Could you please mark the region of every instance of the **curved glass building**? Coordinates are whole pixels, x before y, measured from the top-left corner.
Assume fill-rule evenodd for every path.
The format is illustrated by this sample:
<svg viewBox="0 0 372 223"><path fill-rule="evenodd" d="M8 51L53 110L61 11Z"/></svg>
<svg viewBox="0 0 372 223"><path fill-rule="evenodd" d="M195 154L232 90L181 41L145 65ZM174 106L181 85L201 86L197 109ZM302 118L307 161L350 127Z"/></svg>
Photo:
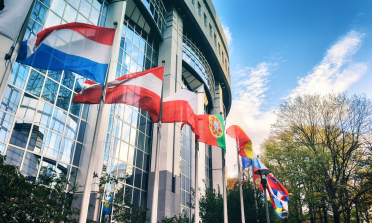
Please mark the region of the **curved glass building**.
<svg viewBox="0 0 372 223"><path fill-rule="evenodd" d="M89 158L92 154L94 160L93 167L95 172L101 174L108 173L118 177L128 176L128 180L115 185L106 185L105 190L113 193L124 187L127 195L135 206L151 208L153 190L155 165L156 125L146 111L130 106L121 104L104 106L102 119L98 120L100 128L95 130L99 105L72 105L73 97L81 91L81 85L86 79L72 72L40 70L16 63L9 76L5 76L0 93L0 154L7 155L7 163L18 166L23 174L32 176L36 181L44 168L51 168L64 175L80 185L85 186ZM109 81L129 73L141 71L162 65L162 60L165 60L163 91L164 98L184 88L198 93L198 114L223 114L226 118L231 106L231 90L228 45L221 25L211 0L36 0L24 39L28 39L47 27L72 22L79 22L117 29L122 38L114 43L108 76ZM162 124L160 148L160 179L159 188L158 218L159 222L164 216L172 217L186 210L191 216L192 212L188 204L191 200L191 189L195 187L195 162L199 163L199 187L222 187L223 151L219 148L199 143L199 158L195 161L195 136L187 125L180 130L180 124ZM88 218L97 220L101 216L102 204L96 200L98 188L97 182L93 180L90 202L93 206L88 213ZM94 131L98 131L97 146L97 153L91 154ZM77 207L81 202L82 190L78 192Z"/></svg>

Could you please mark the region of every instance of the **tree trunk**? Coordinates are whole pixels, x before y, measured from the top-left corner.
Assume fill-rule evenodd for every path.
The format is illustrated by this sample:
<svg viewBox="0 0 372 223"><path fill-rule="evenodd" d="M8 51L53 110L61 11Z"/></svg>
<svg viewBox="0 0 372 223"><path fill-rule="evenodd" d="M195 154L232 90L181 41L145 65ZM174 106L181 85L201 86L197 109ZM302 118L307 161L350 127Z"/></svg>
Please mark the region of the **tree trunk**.
<svg viewBox="0 0 372 223"><path fill-rule="evenodd" d="M327 216L328 218L327 214L328 215L325 202L325 199L323 199L323 208L322 206L324 217L324 222L327 223L328 223L328 219Z"/></svg>
<svg viewBox="0 0 372 223"><path fill-rule="evenodd" d="M333 215L334 223L341 223L340 215L339 211L339 207L336 205L332 205L333 213Z"/></svg>
<svg viewBox="0 0 372 223"><path fill-rule="evenodd" d="M356 217L357 223L360 223L359 215L358 210L358 205L357 204L355 205L356 211Z"/></svg>

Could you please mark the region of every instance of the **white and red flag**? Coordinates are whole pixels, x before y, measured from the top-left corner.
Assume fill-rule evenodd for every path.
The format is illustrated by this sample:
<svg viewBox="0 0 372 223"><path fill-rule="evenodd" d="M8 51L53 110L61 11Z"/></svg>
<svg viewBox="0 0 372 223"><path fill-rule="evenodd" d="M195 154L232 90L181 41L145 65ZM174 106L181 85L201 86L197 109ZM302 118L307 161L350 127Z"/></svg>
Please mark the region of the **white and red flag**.
<svg viewBox="0 0 372 223"><path fill-rule="evenodd" d="M158 122L160 110L161 97L163 76L164 71L164 67L157 67L142 72L132 73L128 75L123 76L115 80L108 83L107 86L105 101L106 104L122 103L134 106L144 110L148 111L151 117L153 122Z"/></svg>
<svg viewBox="0 0 372 223"><path fill-rule="evenodd" d="M73 104L83 103L86 104L99 104L102 93L102 89L103 85L97 83L89 80L87 80L82 84L82 88L81 92L76 95L73 100Z"/></svg>
<svg viewBox="0 0 372 223"><path fill-rule="evenodd" d="M197 105L197 94L186 89L182 89L174 94L164 99L163 98L162 117L162 123L172 123L181 122L190 126L197 139L199 136L198 126Z"/></svg>

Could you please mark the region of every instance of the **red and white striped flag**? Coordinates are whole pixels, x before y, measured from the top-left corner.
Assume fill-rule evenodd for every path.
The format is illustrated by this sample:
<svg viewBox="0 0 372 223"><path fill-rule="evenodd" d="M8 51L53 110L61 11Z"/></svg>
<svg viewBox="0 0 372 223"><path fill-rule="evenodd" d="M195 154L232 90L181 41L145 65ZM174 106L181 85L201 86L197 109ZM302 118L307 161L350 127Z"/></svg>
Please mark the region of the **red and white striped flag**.
<svg viewBox="0 0 372 223"><path fill-rule="evenodd" d="M139 72L126 75L108 83L107 88L105 102L107 104L122 103L134 106L144 110L148 111L154 123L158 122L160 109L162 86L164 67L157 67L141 72Z"/></svg>
<svg viewBox="0 0 372 223"><path fill-rule="evenodd" d="M103 85L97 83L90 80L86 80L82 85L82 89L81 92L76 95L73 100L73 104L83 103L86 104L99 104L102 93L102 89Z"/></svg>
<svg viewBox="0 0 372 223"><path fill-rule="evenodd" d="M182 89L174 94L164 99L163 98L162 117L162 123L171 123L182 122L190 126L192 130L195 134L197 139L199 136L198 126L197 105L197 94L193 92L189 91L185 89Z"/></svg>

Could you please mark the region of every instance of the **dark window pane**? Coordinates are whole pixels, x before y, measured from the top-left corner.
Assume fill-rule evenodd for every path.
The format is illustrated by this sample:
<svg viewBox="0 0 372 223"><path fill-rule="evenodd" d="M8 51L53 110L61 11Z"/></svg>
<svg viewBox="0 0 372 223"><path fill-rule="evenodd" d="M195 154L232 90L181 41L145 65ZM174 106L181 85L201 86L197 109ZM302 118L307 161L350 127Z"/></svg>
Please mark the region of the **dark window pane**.
<svg viewBox="0 0 372 223"><path fill-rule="evenodd" d="M150 156L146 154L144 154L143 166L143 170L144 170L148 172L149 172L150 164Z"/></svg>
<svg viewBox="0 0 372 223"><path fill-rule="evenodd" d="M17 146L22 148L26 148L26 145L31 128L31 123L29 123L19 119L17 119L13 129L9 143Z"/></svg>
<svg viewBox="0 0 372 223"><path fill-rule="evenodd" d="M136 159L136 167L140 168L141 169L142 169L143 159L143 152L139 150L137 150Z"/></svg>
<svg viewBox="0 0 372 223"><path fill-rule="evenodd" d="M50 177L54 174L53 170L55 170L56 165L56 161L49 159L44 157L42 162L39 175L39 179L40 183L48 185L51 183L48 181L43 181L43 176Z"/></svg>
<svg viewBox="0 0 372 223"><path fill-rule="evenodd" d="M50 1L52 0L40 0L41 2L45 4L45 5L49 7L50 5Z"/></svg>
<svg viewBox="0 0 372 223"><path fill-rule="evenodd" d="M28 150L36 152L40 154L42 154L43 150L46 140L48 131L36 125L33 125L33 126L30 139L28 146Z"/></svg>
<svg viewBox="0 0 372 223"><path fill-rule="evenodd" d="M41 74L34 70L32 70L30 75L28 81L26 88L26 91L31 92L29 93L33 94L37 96L40 96L42 88L43 83L45 78L44 75Z"/></svg>
<svg viewBox="0 0 372 223"><path fill-rule="evenodd" d="M148 121L146 128L146 135L152 137L152 135L153 123L149 122Z"/></svg>
<svg viewBox="0 0 372 223"><path fill-rule="evenodd" d="M36 3L33 10L31 17L32 18L36 21L43 25L45 22L46 15L48 11L48 8L43 5L37 1L36 2Z"/></svg>
<svg viewBox="0 0 372 223"><path fill-rule="evenodd" d="M70 169L70 165L67 165L62 163L58 163L58 167L57 165L56 171L57 177L61 177L62 176L66 178L67 180L69 175Z"/></svg>
<svg viewBox="0 0 372 223"><path fill-rule="evenodd" d="M1 111L0 112L0 141L7 142L8 140L8 139L12 124L13 124L14 116L12 116L8 114Z"/></svg>
<svg viewBox="0 0 372 223"><path fill-rule="evenodd" d="M62 71L56 70L51 70L53 71L48 71L48 76L58 82L60 82L62 74Z"/></svg>
<svg viewBox="0 0 372 223"><path fill-rule="evenodd" d="M138 135L137 146L140 150L145 151L145 140L146 136L141 132L138 132Z"/></svg>
<svg viewBox="0 0 372 223"><path fill-rule="evenodd" d="M55 82L47 78L42 95L42 98L47 101L53 104L55 103L56 95L57 97L58 87L59 85Z"/></svg>
<svg viewBox="0 0 372 223"><path fill-rule="evenodd" d="M57 101L56 105L61 108L67 111L69 106L72 93L71 91L62 86L61 85L59 92Z"/></svg>
<svg viewBox="0 0 372 223"><path fill-rule="evenodd" d="M26 93L25 93L18 111L18 116L22 118L32 122L32 121L34 117L38 100L34 97Z"/></svg>
<svg viewBox="0 0 372 223"><path fill-rule="evenodd" d="M74 149L74 145L75 145L74 141L70 140L66 138L64 138L63 141L63 143L60 151L59 160L66 163L70 164L71 163Z"/></svg>
<svg viewBox="0 0 372 223"><path fill-rule="evenodd" d="M87 79L83 77L82 77L79 75L78 74L75 82L74 92L75 91L77 93L78 93L82 90L82 86L83 82Z"/></svg>
<svg viewBox="0 0 372 223"><path fill-rule="evenodd" d="M85 104L84 107L83 111L82 116L81 118L85 120L87 119L89 108L89 104Z"/></svg>
<svg viewBox="0 0 372 223"><path fill-rule="evenodd" d="M147 192L142 191L141 194L141 208L147 208Z"/></svg>
<svg viewBox="0 0 372 223"><path fill-rule="evenodd" d="M80 123L80 127L78 135L78 139L77 140L82 143L83 143L84 136L86 127L86 123L85 121L81 121Z"/></svg>
<svg viewBox="0 0 372 223"><path fill-rule="evenodd" d="M141 170L136 168L135 171L135 179L134 186L138 188L142 188L141 187L142 171Z"/></svg>
<svg viewBox="0 0 372 223"><path fill-rule="evenodd" d="M22 89L24 88L26 81L27 76L30 68L24 65L20 64L16 62L14 65L14 67L10 78L9 83L14 85Z"/></svg>
<svg viewBox="0 0 372 223"><path fill-rule="evenodd" d="M79 117L82 105L83 104L78 103L80 104L73 104L73 100L72 99L70 106L70 113L71 113ZM76 95L74 92L73 97L73 99Z"/></svg>
<svg viewBox="0 0 372 223"><path fill-rule="evenodd" d="M55 131L56 131L61 134L63 133L64 126L66 119L67 113L63 111L57 108L56 108L54 112L52 123L50 128Z"/></svg>
<svg viewBox="0 0 372 223"><path fill-rule="evenodd" d="M144 133L146 132L146 120L147 120L144 116L140 115L139 124L139 130Z"/></svg>
<svg viewBox="0 0 372 223"><path fill-rule="evenodd" d="M135 169L134 171L135 168L131 166L128 166L127 169L127 178L126 183L132 186L133 186L134 180L134 173Z"/></svg>
<svg viewBox="0 0 372 223"><path fill-rule="evenodd" d="M53 158L56 159L58 158L58 154L60 146L62 139L63 138L59 135L55 133L51 132L49 132L48 139L45 148L45 155Z"/></svg>
<svg viewBox="0 0 372 223"><path fill-rule="evenodd" d="M129 202L132 203L132 198L133 188L131 186L127 186L126 184L125 189L125 195L128 199Z"/></svg>
<svg viewBox="0 0 372 223"><path fill-rule="evenodd" d="M30 19L28 24L27 29L25 34L24 39L28 39L33 36L37 35L42 29L42 26L41 26L36 22L34 20Z"/></svg>
<svg viewBox="0 0 372 223"><path fill-rule="evenodd" d="M74 117L75 116L68 115L67 119L65 132L64 135L73 139L76 139L78 127L79 122L78 118Z"/></svg>
<svg viewBox="0 0 372 223"><path fill-rule="evenodd" d="M142 185L141 187L143 190L147 190L148 184L148 173L144 172L143 171L142 181Z"/></svg>
<svg viewBox="0 0 372 223"><path fill-rule="evenodd" d="M139 190L135 188L134 187L133 198L133 206L138 207L140 206L140 190Z"/></svg>
<svg viewBox="0 0 372 223"><path fill-rule="evenodd" d="M78 174L78 168L74 167L72 167L71 170L70 179L70 183L71 185L75 185L77 176Z"/></svg>
<svg viewBox="0 0 372 223"><path fill-rule="evenodd" d="M5 111L15 114L19 103L20 102L21 94L22 94L21 91L17 90L17 89L8 85L5 91L5 92L2 103L0 108Z"/></svg>
<svg viewBox="0 0 372 223"><path fill-rule="evenodd" d="M50 120L52 115L53 106L49 104L42 101L39 101L38 109L35 118L35 123L36 123L43 126L48 127L49 127Z"/></svg>
<svg viewBox="0 0 372 223"><path fill-rule="evenodd" d="M28 152L27 152L24 160L21 173L26 176L31 176L36 177L37 175L37 173L41 163L41 157L32 153Z"/></svg>
<svg viewBox="0 0 372 223"><path fill-rule="evenodd" d="M73 165L78 166L79 166L81 152L82 148L82 144L78 143L77 142L75 152L73 160Z"/></svg>
<svg viewBox="0 0 372 223"><path fill-rule="evenodd" d="M20 167L23 158L24 152L25 151L11 146L8 146L8 148L6 152L6 162L7 164L16 166Z"/></svg>
<svg viewBox="0 0 372 223"><path fill-rule="evenodd" d="M70 89L73 89L73 87L75 79L75 74L73 72L69 71L64 71L63 79L62 80L62 84Z"/></svg>

